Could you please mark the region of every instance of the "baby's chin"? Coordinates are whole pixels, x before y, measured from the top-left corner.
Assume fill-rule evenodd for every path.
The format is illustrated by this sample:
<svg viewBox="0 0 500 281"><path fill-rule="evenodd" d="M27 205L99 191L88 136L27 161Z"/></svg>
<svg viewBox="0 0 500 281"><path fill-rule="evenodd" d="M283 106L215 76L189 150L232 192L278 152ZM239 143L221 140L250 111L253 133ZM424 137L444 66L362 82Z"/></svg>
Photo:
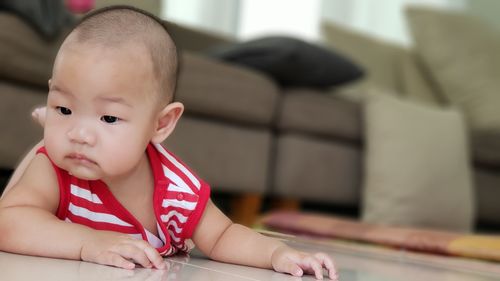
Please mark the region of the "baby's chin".
<svg viewBox="0 0 500 281"><path fill-rule="evenodd" d="M86 180L90 181L99 180L100 178L100 177L93 175L89 175L87 174L69 171L68 170L69 175L70 175L82 180Z"/></svg>
<svg viewBox="0 0 500 281"><path fill-rule="evenodd" d="M74 168L69 168L65 169L69 174L70 175L78 178L82 180L89 180L89 181L93 180L97 180L101 179L101 174L99 174L92 170L82 167L78 167Z"/></svg>

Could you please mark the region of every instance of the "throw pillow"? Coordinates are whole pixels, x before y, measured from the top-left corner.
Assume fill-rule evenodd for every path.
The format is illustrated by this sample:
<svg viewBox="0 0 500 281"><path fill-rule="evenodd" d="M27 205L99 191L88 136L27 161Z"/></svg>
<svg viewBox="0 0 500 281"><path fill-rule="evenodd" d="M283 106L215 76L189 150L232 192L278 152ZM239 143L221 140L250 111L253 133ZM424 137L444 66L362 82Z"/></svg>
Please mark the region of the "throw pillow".
<svg viewBox="0 0 500 281"><path fill-rule="evenodd" d="M495 29L476 19L457 12L434 10L427 8L411 7L407 12L410 28L414 38L416 50L435 82L443 96L450 102L460 107L464 112L468 121L473 129L487 130L500 128L500 115L498 111L500 104L500 54L500 33Z"/></svg>
<svg viewBox="0 0 500 281"><path fill-rule="evenodd" d="M357 65L342 55L324 48L298 39L287 37L267 37L237 44L221 46L209 51L209 55L227 61L235 63L261 71L271 76L279 83L283 86L327 87L342 84L360 78L363 74L363 70Z"/></svg>
<svg viewBox="0 0 500 281"><path fill-rule="evenodd" d="M321 38L327 48L337 50L363 67L365 74L362 81L357 81L355 91L365 91L370 89L374 86L386 90L393 91L396 95L402 92L400 86L401 80L395 74L395 66L398 65L398 58L402 52L402 48L378 39L374 37L356 31L333 22L325 21L321 23Z"/></svg>
<svg viewBox="0 0 500 281"><path fill-rule="evenodd" d="M364 221L391 225L436 228L460 231L470 231L473 225L474 213L474 195L472 187L466 132L462 116L458 110L450 109L432 108L393 97L380 95L370 95L365 102L366 150L364 188L362 192L362 217Z"/></svg>

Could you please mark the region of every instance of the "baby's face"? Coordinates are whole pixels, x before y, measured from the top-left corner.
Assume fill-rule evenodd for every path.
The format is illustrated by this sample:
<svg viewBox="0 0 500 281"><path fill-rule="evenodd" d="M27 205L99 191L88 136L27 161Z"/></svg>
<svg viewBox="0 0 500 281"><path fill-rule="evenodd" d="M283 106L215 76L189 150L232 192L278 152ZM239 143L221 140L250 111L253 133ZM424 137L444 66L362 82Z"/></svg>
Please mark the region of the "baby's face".
<svg viewBox="0 0 500 281"><path fill-rule="evenodd" d="M145 149L153 134L156 124L158 109L155 97L156 91L151 60L146 51L137 46L122 47L115 49L84 45L70 44L61 50L55 62L52 79L49 84L49 91L47 105L47 116L44 134L44 142L48 153L55 164L82 179L93 180L97 179L108 180L118 179L122 176L134 171L145 154Z"/></svg>

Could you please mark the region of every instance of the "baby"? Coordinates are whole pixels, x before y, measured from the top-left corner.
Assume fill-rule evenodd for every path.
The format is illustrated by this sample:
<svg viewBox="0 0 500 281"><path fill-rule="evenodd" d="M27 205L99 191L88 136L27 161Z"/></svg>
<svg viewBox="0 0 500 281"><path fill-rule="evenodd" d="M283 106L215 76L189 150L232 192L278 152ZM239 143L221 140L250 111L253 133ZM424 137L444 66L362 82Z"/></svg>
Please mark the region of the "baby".
<svg viewBox="0 0 500 281"><path fill-rule="evenodd" d="M161 144L172 132L183 111L183 104L173 101L178 67L176 47L160 21L148 13L131 7L115 6L95 11L84 18L64 41L56 57L49 85L43 140L21 163L11 181L12 185L0 200L0 250L24 254L80 260L130 269L138 264L146 268L165 269L165 264L162 258L180 251L187 252L195 245L210 258L218 261L272 269L298 276L313 273L318 280L323 278L323 267L331 279L338 279L331 257L321 253L309 254L292 249L278 240L264 236L244 226L232 223L209 199L210 187Z"/></svg>

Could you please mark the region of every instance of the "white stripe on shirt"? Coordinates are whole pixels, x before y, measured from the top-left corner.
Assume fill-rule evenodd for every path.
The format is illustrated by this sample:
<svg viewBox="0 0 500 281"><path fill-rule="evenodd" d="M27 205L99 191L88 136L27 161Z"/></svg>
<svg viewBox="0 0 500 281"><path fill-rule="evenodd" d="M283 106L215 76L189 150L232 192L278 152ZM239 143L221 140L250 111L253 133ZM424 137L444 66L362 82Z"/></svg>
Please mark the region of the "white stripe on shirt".
<svg viewBox="0 0 500 281"><path fill-rule="evenodd" d="M201 185L198 179L184 166L165 150L161 144L154 144L158 151L163 155L180 170L185 174L198 189L200 189Z"/></svg>
<svg viewBox="0 0 500 281"><path fill-rule="evenodd" d="M194 194L192 190L179 176L162 164L163 169L165 177L166 177L173 181L176 184L170 184L168 188L168 190L183 192Z"/></svg>
<svg viewBox="0 0 500 281"><path fill-rule="evenodd" d="M170 206L177 207L190 210L194 210L197 204L197 202L181 201L180 201L176 199L164 199L162 203L162 207L166 207Z"/></svg>
<svg viewBox="0 0 500 281"><path fill-rule="evenodd" d="M184 223L187 221L187 217L176 211L175 210L171 210L171 211L164 215L161 215L161 220L164 222L170 221L171 217L176 216L178 220L182 223Z"/></svg>
<svg viewBox="0 0 500 281"><path fill-rule="evenodd" d="M86 200L92 202L96 204L102 204L102 202L99 197L95 194L86 189L84 189L73 184L70 185L71 190L71 194L75 196Z"/></svg>
<svg viewBox="0 0 500 281"><path fill-rule="evenodd" d="M178 234L182 232L182 228L181 228L178 226L176 221L172 220L173 221L169 221L167 224L167 227L171 226L176 230L174 231Z"/></svg>
<svg viewBox="0 0 500 281"><path fill-rule="evenodd" d="M114 215L111 214L94 212L82 207L77 206L70 202L69 205L69 210L73 215L85 218L91 220L95 222L102 222L107 223L124 226L132 226L132 225L120 219Z"/></svg>

